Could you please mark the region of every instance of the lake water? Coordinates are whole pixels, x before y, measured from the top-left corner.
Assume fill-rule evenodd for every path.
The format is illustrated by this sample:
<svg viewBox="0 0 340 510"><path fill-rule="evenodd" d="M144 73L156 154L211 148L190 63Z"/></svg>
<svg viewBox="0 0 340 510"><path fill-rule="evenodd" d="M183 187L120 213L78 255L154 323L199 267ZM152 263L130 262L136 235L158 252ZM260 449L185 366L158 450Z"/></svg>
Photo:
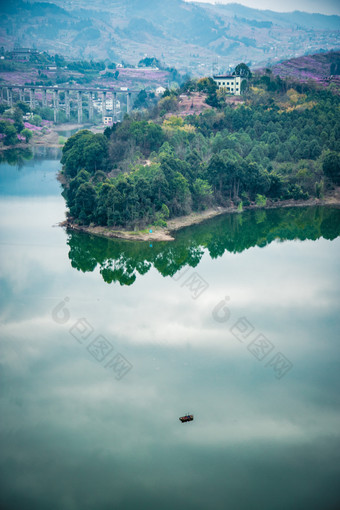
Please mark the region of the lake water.
<svg viewBox="0 0 340 510"><path fill-rule="evenodd" d="M47 151L17 165L0 164L1 287L0 444L0 507L8 510L209 509L264 510L311 509L334 510L340 507L339 316L340 288L339 284L340 210L333 208L298 208L227 215L178 233L173 243L137 243L109 240L64 231L55 225L65 218L65 205L55 173L61 168L56 154ZM195 421L181 425L178 417L193 412Z"/></svg>

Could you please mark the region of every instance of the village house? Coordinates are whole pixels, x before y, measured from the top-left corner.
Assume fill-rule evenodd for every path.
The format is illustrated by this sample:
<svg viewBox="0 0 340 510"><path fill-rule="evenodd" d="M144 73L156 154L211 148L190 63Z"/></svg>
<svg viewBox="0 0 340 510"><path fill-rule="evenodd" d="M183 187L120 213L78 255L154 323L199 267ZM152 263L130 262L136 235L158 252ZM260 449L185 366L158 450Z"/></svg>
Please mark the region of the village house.
<svg viewBox="0 0 340 510"><path fill-rule="evenodd" d="M219 89L223 89L227 90L225 91L234 95L240 95L241 93L241 83L246 79L239 76L227 75L214 75L213 78L217 85L218 85Z"/></svg>
<svg viewBox="0 0 340 510"><path fill-rule="evenodd" d="M111 116L105 116L103 119L103 121L104 125L111 126L113 125L113 117Z"/></svg>
<svg viewBox="0 0 340 510"><path fill-rule="evenodd" d="M166 89L164 87L160 86L158 87L157 87L155 92L157 96L164 94L164 93Z"/></svg>

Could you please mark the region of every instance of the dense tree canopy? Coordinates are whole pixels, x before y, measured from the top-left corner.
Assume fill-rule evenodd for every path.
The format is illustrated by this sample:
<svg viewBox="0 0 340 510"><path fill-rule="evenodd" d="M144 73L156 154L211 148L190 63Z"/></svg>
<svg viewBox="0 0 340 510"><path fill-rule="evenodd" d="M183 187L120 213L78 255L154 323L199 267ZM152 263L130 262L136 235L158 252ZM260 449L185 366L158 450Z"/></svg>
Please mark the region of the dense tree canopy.
<svg viewBox="0 0 340 510"><path fill-rule="evenodd" d="M252 75L252 74L248 66L244 63L241 63L237 65L235 69L235 75L238 76L246 78L250 78Z"/></svg>
<svg viewBox="0 0 340 510"><path fill-rule="evenodd" d="M323 161L323 168L324 172L334 183L339 184L340 184L340 155L334 151L332 152L327 153Z"/></svg>
<svg viewBox="0 0 340 510"><path fill-rule="evenodd" d="M26 104L19 101L11 108L1 104L0 114L4 117L0 119L0 142L2 142L7 146L15 145L21 142L21 140L26 140L27 143L32 135L32 133L28 134L27 129L25 130L23 119L23 113L24 115Z"/></svg>
<svg viewBox="0 0 340 510"><path fill-rule="evenodd" d="M169 102L169 110L165 117L158 117L152 121L147 115L135 114L126 117L123 122L105 130L104 136L84 130L70 137L64 146L62 160L67 180L64 193L72 217L83 223L93 222L101 225L134 227L152 224L164 225L167 218L185 214L214 205L265 204L266 200L299 199L322 195L327 186L340 183L339 172L340 126L339 97L323 91L288 89L282 92L269 92L266 84L254 87L248 94L249 99L246 104L236 107L225 104L223 108L207 110L203 114L188 116L184 119L175 115L176 99L171 93L164 96L161 108L165 109L165 101ZM216 86L210 79L201 79L196 85L209 96L216 92Z"/></svg>

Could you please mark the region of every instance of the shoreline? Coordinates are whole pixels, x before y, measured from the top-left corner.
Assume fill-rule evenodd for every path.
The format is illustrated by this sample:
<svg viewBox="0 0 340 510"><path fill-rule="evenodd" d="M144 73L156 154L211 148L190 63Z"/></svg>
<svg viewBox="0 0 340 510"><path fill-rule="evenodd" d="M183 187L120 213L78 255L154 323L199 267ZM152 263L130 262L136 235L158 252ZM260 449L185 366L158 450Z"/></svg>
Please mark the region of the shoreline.
<svg viewBox="0 0 340 510"><path fill-rule="evenodd" d="M90 124L89 125L64 123L65 124L59 124L53 125L49 128L50 132L41 135L37 135L33 137L32 141L31 146L37 146L56 147L62 149L64 144L59 142L59 137L64 137L60 133L60 131L70 131L88 129L94 132L103 132L103 127Z"/></svg>
<svg viewBox="0 0 340 510"><path fill-rule="evenodd" d="M226 213L238 214L244 211L253 210L263 210L293 207L324 206L331 206L340 207L340 187L337 187L327 194L323 199L313 198L306 200L287 200L274 202L270 202L265 206L258 206L254 204L244 207L242 211L238 211L237 206L211 208L201 212L195 212L188 215L170 219L167 223L167 227L159 227L151 226L142 230L130 231L122 229L115 229L105 226L91 225L87 226L75 224L69 218L58 225L68 230L73 230L107 238L137 241L175 241L174 233L187 227L202 223L210 219Z"/></svg>
<svg viewBox="0 0 340 510"><path fill-rule="evenodd" d="M62 149L64 143L59 143L59 137L64 135L59 134L60 131L68 131L88 129L93 131L95 133L102 133L106 126L103 126L91 124L86 125L82 124L75 124L66 123L60 124L53 125L49 128L49 132L43 134L39 134L35 133L29 143L24 142L20 142L14 145L7 146L3 145L0 145L0 152L2 152L11 149L32 149L35 147L40 147L42 146Z"/></svg>
<svg viewBox="0 0 340 510"><path fill-rule="evenodd" d="M0 152L4 152L8 150L16 149L20 149L24 150L28 149L32 147L32 145L28 143L23 142L17 144L8 146L2 145L0 147Z"/></svg>

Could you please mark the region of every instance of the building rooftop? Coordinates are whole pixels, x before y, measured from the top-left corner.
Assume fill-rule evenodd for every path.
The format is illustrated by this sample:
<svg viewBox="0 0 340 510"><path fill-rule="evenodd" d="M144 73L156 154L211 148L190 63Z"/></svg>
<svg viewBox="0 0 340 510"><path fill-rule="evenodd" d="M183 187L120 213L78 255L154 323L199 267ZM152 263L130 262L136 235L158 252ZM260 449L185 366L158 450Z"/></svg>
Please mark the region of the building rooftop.
<svg viewBox="0 0 340 510"><path fill-rule="evenodd" d="M234 76L230 75L214 75L213 78L216 79L233 79L237 77L238 76L232 75Z"/></svg>

